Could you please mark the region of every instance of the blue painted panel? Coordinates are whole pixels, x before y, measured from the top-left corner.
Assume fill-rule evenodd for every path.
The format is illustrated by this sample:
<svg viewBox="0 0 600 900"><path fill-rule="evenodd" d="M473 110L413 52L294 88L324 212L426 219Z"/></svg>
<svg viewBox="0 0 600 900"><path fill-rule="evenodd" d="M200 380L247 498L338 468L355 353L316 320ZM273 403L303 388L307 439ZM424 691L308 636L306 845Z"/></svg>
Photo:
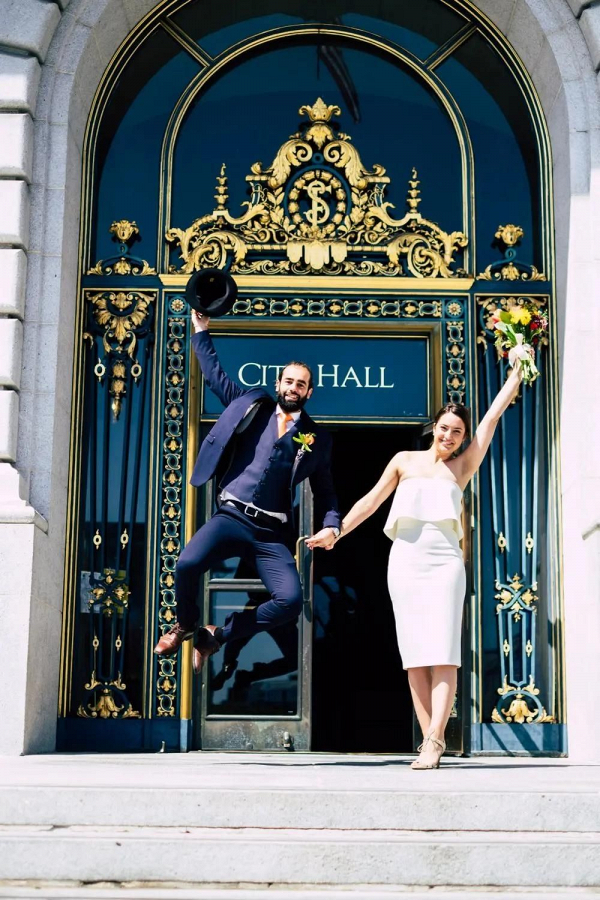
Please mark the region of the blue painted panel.
<svg viewBox="0 0 600 900"><path fill-rule="evenodd" d="M471 725L471 755L530 756L567 756L566 726L561 724L492 724Z"/></svg>
<svg viewBox="0 0 600 900"><path fill-rule="evenodd" d="M160 752L163 743L165 752L177 752L186 746L180 747L181 738L185 738L184 721L177 718L110 720L85 720L78 718L59 718L57 725L57 751L111 753L134 752Z"/></svg>
<svg viewBox="0 0 600 900"><path fill-rule="evenodd" d="M377 420L392 423L401 420L425 421L430 417L428 382L428 340L427 336L364 337L338 337L325 334L318 336L293 336L215 335L215 345L224 369L246 389L260 385L272 390L278 370L289 360L303 360L313 369L315 390L308 403L307 412L322 421L340 419L359 422ZM211 416L219 415L223 409L211 391L206 390L204 401L204 414Z"/></svg>

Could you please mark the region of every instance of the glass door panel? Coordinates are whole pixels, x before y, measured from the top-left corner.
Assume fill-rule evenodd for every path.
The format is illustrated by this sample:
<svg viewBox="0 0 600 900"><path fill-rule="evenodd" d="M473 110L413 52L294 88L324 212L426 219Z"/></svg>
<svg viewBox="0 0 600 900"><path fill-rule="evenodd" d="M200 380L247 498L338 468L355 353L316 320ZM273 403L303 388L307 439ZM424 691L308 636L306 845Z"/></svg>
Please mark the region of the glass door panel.
<svg viewBox="0 0 600 900"><path fill-rule="evenodd" d="M308 483L303 483L296 492L298 531L296 546L296 559L303 589L304 609L299 619L285 624L276 629L226 643L222 651L211 658L203 671L201 689L195 706L201 718L200 745L203 750L308 750L310 746L310 691L309 687L312 635L312 570L310 557L303 538L312 532L312 495ZM257 607L269 597L251 562L238 558L231 558L221 562L206 574L204 589L204 621L223 627L229 614ZM207 518L214 511L212 485L206 495Z"/></svg>
<svg viewBox="0 0 600 900"><path fill-rule="evenodd" d="M217 714L255 716L275 715L280 716L296 716L298 709L298 682L299 630L297 622L290 622L270 632L262 632L250 638L230 641L225 645L221 654L211 657L207 696L207 714ZM219 587L210 589L210 621L223 626L229 614L257 607L269 597L263 588L240 585L239 589L223 590Z"/></svg>

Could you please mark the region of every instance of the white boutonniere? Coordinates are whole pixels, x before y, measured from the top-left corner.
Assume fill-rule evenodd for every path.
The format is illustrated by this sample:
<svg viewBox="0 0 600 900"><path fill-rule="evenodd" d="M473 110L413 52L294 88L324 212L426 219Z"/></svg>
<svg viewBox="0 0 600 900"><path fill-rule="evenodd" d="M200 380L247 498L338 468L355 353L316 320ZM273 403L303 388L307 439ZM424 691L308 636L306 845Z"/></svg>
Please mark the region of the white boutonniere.
<svg viewBox="0 0 600 900"><path fill-rule="evenodd" d="M293 440L302 445L298 452L302 454L306 452L312 452L311 446L314 442L316 437L314 433L299 433L299 435L293 437Z"/></svg>

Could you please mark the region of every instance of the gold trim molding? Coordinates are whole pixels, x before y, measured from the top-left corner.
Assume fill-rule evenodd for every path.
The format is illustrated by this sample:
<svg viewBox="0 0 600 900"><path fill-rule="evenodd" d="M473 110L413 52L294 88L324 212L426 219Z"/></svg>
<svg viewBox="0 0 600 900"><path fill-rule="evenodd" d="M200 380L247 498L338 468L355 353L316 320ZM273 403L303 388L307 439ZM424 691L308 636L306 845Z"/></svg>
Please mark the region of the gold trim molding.
<svg viewBox="0 0 600 900"><path fill-rule="evenodd" d="M400 294L429 293L443 296L448 293L464 292L470 289L474 282L472 277L462 277L438 279L424 278L411 278L400 276L383 280L378 277L330 276L325 280L321 275L305 275L302 279L302 293L307 294L336 292L341 293L382 293L396 296ZM234 274L239 290L250 293L279 292L287 294L298 291L299 282L295 275L265 275L257 276ZM189 274L176 274L159 275L160 280L165 287L183 291L189 279Z"/></svg>

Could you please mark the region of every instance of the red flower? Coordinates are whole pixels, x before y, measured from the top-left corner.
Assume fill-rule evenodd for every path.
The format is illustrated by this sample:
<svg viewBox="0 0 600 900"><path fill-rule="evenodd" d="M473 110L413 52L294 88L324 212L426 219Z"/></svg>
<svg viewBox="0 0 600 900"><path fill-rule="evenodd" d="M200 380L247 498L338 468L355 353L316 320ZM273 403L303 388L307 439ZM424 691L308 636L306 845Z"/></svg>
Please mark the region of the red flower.
<svg viewBox="0 0 600 900"><path fill-rule="evenodd" d="M539 319L538 319L533 318L531 324L530 323L531 330L536 330L540 328L540 324Z"/></svg>

